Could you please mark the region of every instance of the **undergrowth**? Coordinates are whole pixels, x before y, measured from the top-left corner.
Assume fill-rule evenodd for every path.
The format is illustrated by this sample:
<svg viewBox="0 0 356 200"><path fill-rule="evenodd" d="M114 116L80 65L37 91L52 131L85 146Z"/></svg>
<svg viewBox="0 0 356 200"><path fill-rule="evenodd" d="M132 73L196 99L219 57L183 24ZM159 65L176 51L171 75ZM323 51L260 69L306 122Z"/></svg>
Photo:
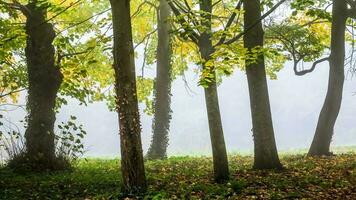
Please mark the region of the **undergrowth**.
<svg viewBox="0 0 356 200"><path fill-rule="evenodd" d="M310 158L303 155L284 155L280 157L286 169L281 172L270 170L255 171L251 169L253 158L249 156L229 156L231 177L230 181L224 184L217 184L213 182L212 167L212 160L208 157L172 157L166 160L146 162L146 172L148 183L148 189L145 195L137 198L146 199L353 199L356 195L356 153L348 153L326 158ZM119 160L89 159L81 159L74 170L70 172L65 171L48 173L32 173L24 175L17 174L5 168L0 171L0 199L14 200L24 199L121 199L120 186L121 177Z"/></svg>

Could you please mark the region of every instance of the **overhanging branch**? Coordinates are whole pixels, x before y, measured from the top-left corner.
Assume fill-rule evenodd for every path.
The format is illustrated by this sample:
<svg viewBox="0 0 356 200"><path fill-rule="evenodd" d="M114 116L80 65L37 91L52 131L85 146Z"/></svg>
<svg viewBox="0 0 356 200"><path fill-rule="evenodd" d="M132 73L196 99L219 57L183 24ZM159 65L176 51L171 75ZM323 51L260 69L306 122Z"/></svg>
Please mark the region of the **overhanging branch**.
<svg viewBox="0 0 356 200"><path fill-rule="evenodd" d="M309 73L313 72L318 64L323 63L321 62L329 61L329 57L325 57L327 58L323 58L318 60L314 62L311 68L306 70L298 71L297 66L298 62L295 62L294 65L293 70L294 68L295 75L300 76L302 76Z"/></svg>

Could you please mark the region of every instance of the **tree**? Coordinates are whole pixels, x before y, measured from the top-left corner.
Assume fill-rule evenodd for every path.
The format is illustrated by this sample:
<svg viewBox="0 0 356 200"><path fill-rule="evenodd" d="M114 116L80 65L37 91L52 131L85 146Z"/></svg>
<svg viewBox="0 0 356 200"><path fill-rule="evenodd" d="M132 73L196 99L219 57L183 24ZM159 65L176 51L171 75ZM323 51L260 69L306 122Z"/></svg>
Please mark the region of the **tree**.
<svg viewBox="0 0 356 200"><path fill-rule="evenodd" d="M187 40L196 45L201 58L198 63L202 66L202 71L200 80L200 84L204 87L206 103L213 154L214 172L215 180L219 182L226 180L229 176L227 156L219 107L217 88L219 75L224 74L228 75L232 73L231 66L233 62L239 63L235 60L241 53L235 50L232 56L229 52L228 48L243 50L238 42L245 34L257 25L277 8L286 1L282 0L275 4L262 16L255 21L245 30L241 31L240 19L241 13L241 8L243 1L231 2L227 4L218 1L214 3L210 0L201 0L191 6L185 0L182 4L178 1L168 1L171 8L176 17L175 21L179 26L176 32L183 40ZM219 12L219 16L215 14L214 11ZM233 9L229 6L234 4ZM199 10L194 9L199 6Z"/></svg>
<svg viewBox="0 0 356 200"><path fill-rule="evenodd" d="M130 0L110 0L112 12L114 43L114 57L115 83L117 109L119 118L121 153L121 167L123 183L123 191L126 193L133 193L146 191L146 183L143 158L141 139L141 130L140 121L137 98L134 53L132 38L130 7Z"/></svg>
<svg viewBox="0 0 356 200"><path fill-rule="evenodd" d="M177 18L178 23L182 26L184 30L183 37L189 37L195 44L198 47L201 58L201 64L204 71L208 72L209 76L209 80L205 83L204 88L206 105L209 125L210 137L212 146L214 177L217 182L222 182L228 179L229 177L228 161L225 142L223 134L223 130L220 113L216 79L216 72L213 66L209 65L211 57L214 52L212 33L213 33L212 26L212 12L213 6L211 0L201 0L199 3L199 17L194 17L194 13L188 13L188 20L192 20L194 25L200 24L202 28L201 34L198 34L199 30L195 30L184 17L178 7L183 7L177 2L168 1L170 6ZM186 2L186 8L181 10L184 10L192 11L188 4ZM235 19L232 16L232 21Z"/></svg>
<svg viewBox="0 0 356 200"><path fill-rule="evenodd" d="M40 5L34 0L25 6L24 13L26 17L26 23L25 27L27 36L27 44L25 49L28 75L29 85L28 92L27 109L29 110L28 125L25 135L26 141L27 158L38 167L41 169L52 169L58 167L56 162L55 153L54 127L55 119L55 104L58 91L62 82L63 76L60 71L58 66L55 65L55 52L52 43L55 37L55 33L52 25L46 21L46 8Z"/></svg>
<svg viewBox="0 0 356 200"><path fill-rule="evenodd" d="M207 63L211 58L211 56L214 50L212 42L212 0L202 0L199 5L202 12L201 17L201 24L205 27L205 31L203 31L199 38L197 43L203 62L203 68L210 68L211 78L212 81L204 88L209 125L210 135L212 145L214 164L215 179L219 182L227 180L229 175L227 155L225 142L223 134L223 130L220 112L216 79L216 73L214 69L207 65Z"/></svg>
<svg viewBox="0 0 356 200"><path fill-rule="evenodd" d="M275 141L268 91L265 68L263 51L258 53L257 60L246 60L246 71L248 82L250 97L250 102L253 128L254 146L254 169L281 169L282 166L279 160L278 154ZM247 48L249 53L252 54L256 51L261 51L264 44L264 33L261 20L261 4L259 0L252 1L248 0L244 0L244 28L245 32L244 37L244 47ZM257 21L258 23L254 25Z"/></svg>
<svg viewBox="0 0 356 200"><path fill-rule="evenodd" d="M330 155L330 145L334 131L334 127L340 110L342 99L343 88L345 76L344 74L345 52L345 36L346 24L348 17L348 12L349 13L346 0L334 0L332 7L332 16L331 39L329 62L329 79L328 88L324 104L321 111L312 144L307 155L313 156Z"/></svg>
<svg viewBox="0 0 356 200"><path fill-rule="evenodd" d="M310 69L299 71L295 70L296 75L303 75L314 71L317 65L325 61L329 61L329 76L328 87L326 97L321 111L319 117L313 140L308 153L309 156L328 156L333 154L330 151L330 146L334 132L334 127L341 107L343 88L345 76L345 32L348 18L355 18L356 8L356 2L351 0L335 0L331 1L306 2L296 1L292 6L298 10L308 7L307 14L320 19L326 19L326 22L332 21L331 22L330 55L315 61ZM332 3L332 11L331 16L326 9L320 9L321 6L328 6Z"/></svg>
<svg viewBox="0 0 356 200"><path fill-rule="evenodd" d="M154 116L152 128L153 128L153 134L151 144L146 156L150 159L163 159L167 157L167 153L168 137L171 115L170 101L171 103L171 90L172 72L171 55L172 51L171 46L171 37L170 33L171 29L169 19L171 11L169 6L166 0L160 0L157 19L158 33L157 56L157 64L156 81L154 91L155 89L154 106Z"/></svg>
<svg viewBox="0 0 356 200"><path fill-rule="evenodd" d="M28 118L28 124L25 135L26 140L25 144L26 148L26 152L18 157L19 161L14 161L15 166L24 164L32 170L50 170L62 168L57 159L55 153L55 141L54 130L56 97L63 78L58 66L55 65L55 52L53 44L55 33L53 25L48 22L47 15L47 5L34 0L31 0L27 5L23 5L17 2L13 3L0 2L5 8L16 10L20 10L26 18L25 28L26 32L26 43L25 54L27 66L28 93L27 108L29 113Z"/></svg>
<svg viewBox="0 0 356 200"><path fill-rule="evenodd" d="M27 121L27 128L25 134L25 153L18 156L8 164L12 167L25 166L32 170L51 170L69 167L69 161L56 155L56 150L54 128L56 111L66 100L56 97L60 94L73 97L86 104L86 97L93 96L101 92L93 92L97 83L96 76L87 76L87 70L82 69L84 62L86 67L90 66L87 61L72 63L69 58L74 58L96 48L90 48L90 36L86 42L80 42L80 34L85 34L88 30L81 27L92 23L87 15L90 15L97 10L92 9L90 13L86 12L92 5L82 7L84 11L68 26L62 26L61 21L74 14L69 11L71 7L80 5L79 1L67 2L54 2L31 0L26 6L16 1L10 3L0 0L0 8L5 14L0 17L11 25L0 24L6 28L1 31L1 46L0 57L3 61L0 73L11 76L1 79L1 87L3 91L10 91L0 96L1 101L9 101L8 96L12 102L17 102L18 92L28 90L27 107L28 114ZM75 52L80 48L84 48L83 52ZM100 2L94 5L100 9ZM97 30L98 26L93 26L93 31ZM58 25L56 34L54 24ZM72 44L76 42L76 48L73 48ZM10 24L20 24L15 26ZM10 77L14 77L11 81Z"/></svg>

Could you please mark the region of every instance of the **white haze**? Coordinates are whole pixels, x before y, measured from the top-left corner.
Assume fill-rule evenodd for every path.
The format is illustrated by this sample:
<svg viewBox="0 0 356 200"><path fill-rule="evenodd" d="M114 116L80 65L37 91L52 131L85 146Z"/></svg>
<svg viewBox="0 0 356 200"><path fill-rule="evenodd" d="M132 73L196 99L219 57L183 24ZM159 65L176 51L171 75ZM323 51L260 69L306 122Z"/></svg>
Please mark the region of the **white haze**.
<svg viewBox="0 0 356 200"><path fill-rule="evenodd" d="M287 64L278 74L278 80L270 80L268 84L276 139L278 150L288 150L304 148L308 148L312 140L319 113L325 97L328 77L328 63L323 63L311 74L301 77L294 76L291 65ZM202 87L197 86L198 76L192 70L185 73L191 91L188 90L183 80L179 78L173 83L172 92L172 118L169 139L168 155L195 155L200 154L209 155L211 151L207 118L203 91ZM251 152L253 148L252 127L250 113L248 87L245 73L237 70L234 75L225 79L219 88L220 105L226 144L229 152ZM63 107L57 117L57 122L66 121L70 115L78 116L78 121L83 124L88 133L85 140L85 145L88 151L84 156L119 156L120 149L119 145L118 124L117 113L108 111L105 103L95 103L88 106L79 106L75 100L70 100L69 105ZM340 146L356 145L356 128L355 124L356 102L356 81L348 78L345 83L344 93L341 111L335 129L332 146ZM151 136L151 125L152 117L141 112L142 132L142 137L144 152L148 149ZM25 114L21 109L10 113L11 121L21 120ZM146 69L146 74L154 74L154 69Z"/></svg>

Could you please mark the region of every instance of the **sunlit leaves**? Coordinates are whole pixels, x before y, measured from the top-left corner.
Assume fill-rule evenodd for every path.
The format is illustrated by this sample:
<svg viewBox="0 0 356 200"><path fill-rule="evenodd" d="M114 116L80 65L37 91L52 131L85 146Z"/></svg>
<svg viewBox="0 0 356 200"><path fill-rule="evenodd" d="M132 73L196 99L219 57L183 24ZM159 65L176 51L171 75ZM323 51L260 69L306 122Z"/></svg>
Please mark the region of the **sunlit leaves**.
<svg viewBox="0 0 356 200"><path fill-rule="evenodd" d="M315 60L322 56L325 52L330 41L329 32L330 34L330 28L328 23L321 22L318 20L313 20L312 18L303 16L305 17L300 17L296 18L292 17L278 24L273 24L268 27L266 34L266 36L269 40L269 44L277 50L278 50L279 54L285 54L289 60L292 60L297 63L301 61L310 62Z"/></svg>
<svg viewBox="0 0 356 200"><path fill-rule="evenodd" d="M24 54L24 43L26 38L25 33L23 29L23 24L19 23L16 16L12 12L8 15L4 14L0 14L0 96L11 93L8 97L7 95L0 99L1 102L7 101L12 102L16 102L18 94L13 92L26 87L27 86L26 69L23 62Z"/></svg>
<svg viewBox="0 0 356 200"><path fill-rule="evenodd" d="M154 111L153 109L152 98L153 88L154 84L153 80L149 78L139 77L137 79L137 95L139 102L141 102L145 104L144 112L150 115L152 115Z"/></svg>
<svg viewBox="0 0 356 200"><path fill-rule="evenodd" d="M41 6L46 8L48 13L47 18L48 22L53 24L56 31L56 38L53 44L56 49L56 63L64 75L64 82L61 87L60 94L78 99L82 103L86 103L103 99L102 89L111 85L112 75L111 62L107 52L111 48L110 39L107 34L108 28L108 17L107 13L109 5L107 1L89 0L82 1L74 0L67 1L55 0L50 1L37 1L37 6ZM17 87L25 88L27 84L25 61L24 52L26 36L24 32L24 24L26 19L20 12L8 8L6 11L8 15L3 13L0 17L6 20L0 20L0 25L1 29L0 34L0 58L2 67L0 71L7 79L1 80L2 84L13 85L17 82ZM57 103L59 105L66 102L59 99ZM27 5L27 1L20 1L23 5ZM16 77L22 81L20 85L17 81ZM14 16L12 12L16 12L18 15ZM9 73L15 75L9 77ZM6 85L0 87L4 88Z"/></svg>
<svg viewBox="0 0 356 200"><path fill-rule="evenodd" d="M152 1L139 0L135 1L131 1L131 9L133 36L134 43L138 43L147 38L148 40L147 35L154 30L157 23L157 17L158 1Z"/></svg>

